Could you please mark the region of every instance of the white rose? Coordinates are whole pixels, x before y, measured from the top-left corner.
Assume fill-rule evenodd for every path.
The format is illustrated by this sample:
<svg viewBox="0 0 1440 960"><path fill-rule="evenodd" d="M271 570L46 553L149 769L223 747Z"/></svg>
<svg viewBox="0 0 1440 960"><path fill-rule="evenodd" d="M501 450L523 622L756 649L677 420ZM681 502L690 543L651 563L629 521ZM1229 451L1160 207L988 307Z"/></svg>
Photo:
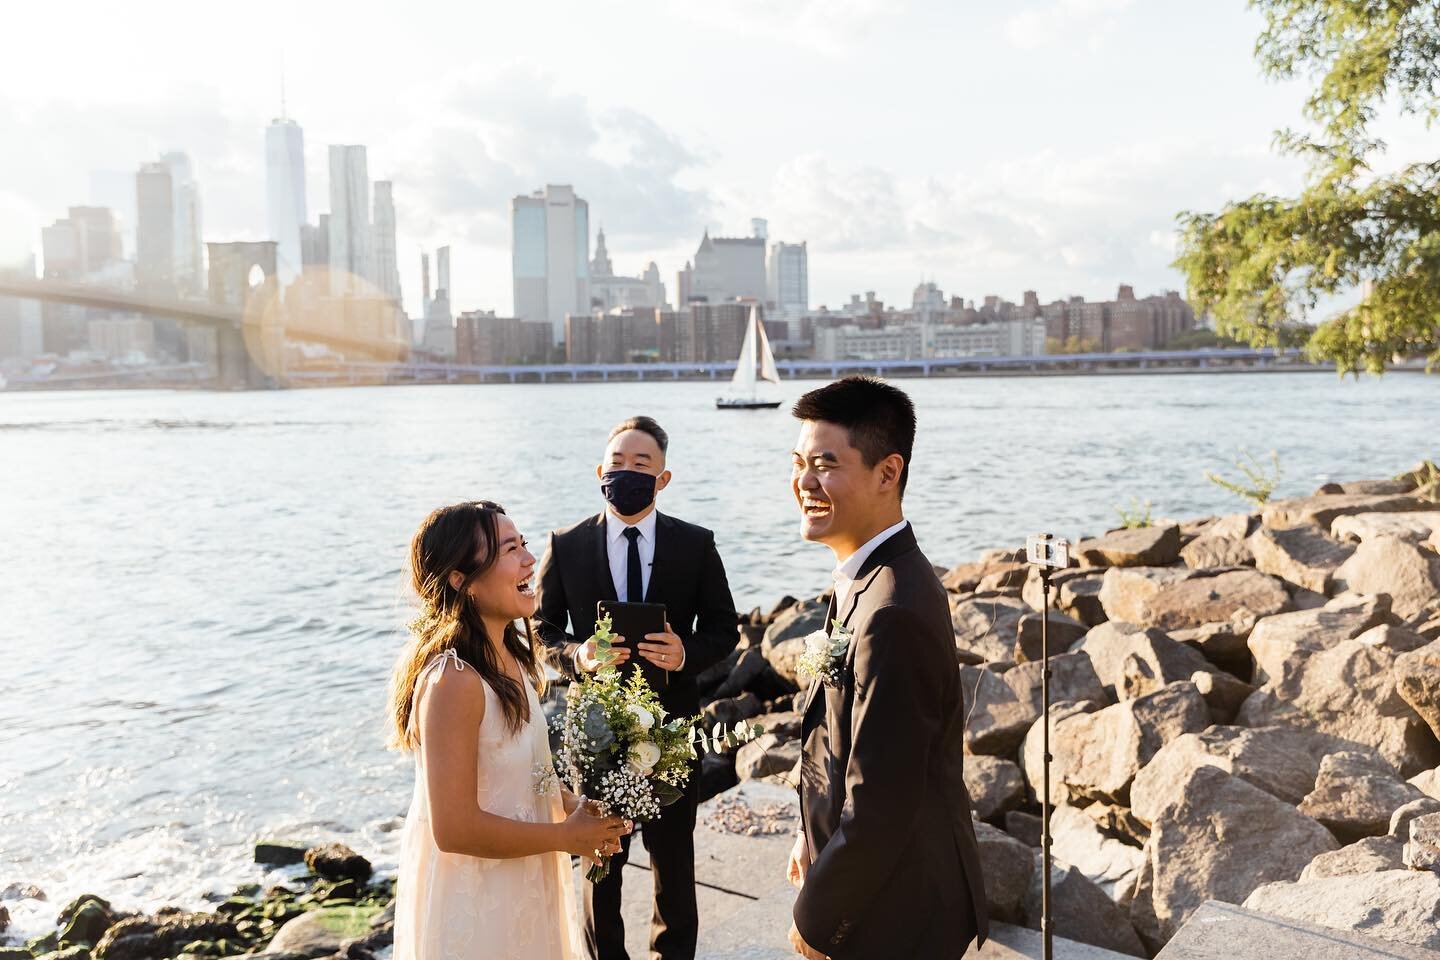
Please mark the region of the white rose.
<svg viewBox="0 0 1440 960"><path fill-rule="evenodd" d="M640 741L631 745L627 757L632 766L643 775L648 776L661 757L661 750L658 745L650 741Z"/></svg>
<svg viewBox="0 0 1440 960"><path fill-rule="evenodd" d="M817 653L828 650L830 644L830 640L823 631L817 631L812 633L805 638L805 647L807 653Z"/></svg>
<svg viewBox="0 0 1440 960"><path fill-rule="evenodd" d="M639 725L643 729L648 730L653 727L655 720L652 714L647 710L641 706L632 704L627 709L630 714L635 717Z"/></svg>

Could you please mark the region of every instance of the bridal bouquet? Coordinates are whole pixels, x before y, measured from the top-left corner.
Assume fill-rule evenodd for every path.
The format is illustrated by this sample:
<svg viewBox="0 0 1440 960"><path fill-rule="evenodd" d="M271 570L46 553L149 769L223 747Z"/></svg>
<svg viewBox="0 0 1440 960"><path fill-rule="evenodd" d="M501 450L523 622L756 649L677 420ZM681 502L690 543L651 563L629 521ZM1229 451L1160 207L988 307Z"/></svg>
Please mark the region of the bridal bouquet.
<svg viewBox="0 0 1440 960"><path fill-rule="evenodd" d="M626 680L610 663L611 620L607 617L598 622L594 638L602 668L569 687L564 715L559 719L561 739L555 762L560 776L574 792L596 802L606 815L618 815L639 823L658 818L661 808L682 798L700 750L719 752L755 738L763 729L738 723L707 734L700 729L698 717L667 718L658 696L637 670ZM587 871L587 878L597 883L609 873L609 858Z"/></svg>

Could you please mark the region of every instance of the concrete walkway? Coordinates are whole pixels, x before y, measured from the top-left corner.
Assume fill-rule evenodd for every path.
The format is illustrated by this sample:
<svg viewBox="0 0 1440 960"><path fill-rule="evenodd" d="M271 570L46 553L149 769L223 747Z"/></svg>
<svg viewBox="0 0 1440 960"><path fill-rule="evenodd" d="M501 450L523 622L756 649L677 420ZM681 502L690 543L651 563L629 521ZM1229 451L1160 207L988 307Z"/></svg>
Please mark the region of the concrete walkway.
<svg viewBox="0 0 1440 960"><path fill-rule="evenodd" d="M786 960L795 956L786 941L795 893L783 876L799 815L794 789L751 780L701 805L695 831L697 895L701 921L697 960ZM643 843L635 842L626 869L622 914L626 927L627 950L633 960L648 960L653 881ZM997 923L984 949L967 952L965 960L1017 960L1042 956L1039 932ZM1056 938L1056 960L1120 960L1121 954ZM767 831L750 835L732 831L748 829Z"/></svg>

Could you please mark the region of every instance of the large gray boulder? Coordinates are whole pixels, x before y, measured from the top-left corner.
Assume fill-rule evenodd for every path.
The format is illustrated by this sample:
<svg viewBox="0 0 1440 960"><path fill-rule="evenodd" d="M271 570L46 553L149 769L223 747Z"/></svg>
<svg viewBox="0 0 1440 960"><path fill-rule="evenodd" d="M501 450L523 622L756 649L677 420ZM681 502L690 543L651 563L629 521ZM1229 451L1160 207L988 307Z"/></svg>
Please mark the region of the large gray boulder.
<svg viewBox="0 0 1440 960"><path fill-rule="evenodd" d="M1308 650L1281 663L1266 662L1263 666L1271 678L1247 700L1237 715L1238 724L1253 727L1285 724L1319 730L1378 750L1389 763L1407 777L1440 764L1440 745L1428 726L1398 693L1395 669L1396 652L1382 642L1392 634L1380 628L1351 640L1344 640L1327 649Z"/></svg>
<svg viewBox="0 0 1440 960"><path fill-rule="evenodd" d="M295 954L318 956L336 952L345 941L363 937L370 933L369 921L380 912L378 907L341 906L320 909L305 913L286 922L264 950L265 954Z"/></svg>
<svg viewBox="0 0 1440 960"><path fill-rule="evenodd" d="M1160 749L1136 776L1130 792L1131 813L1145 824L1153 824L1164 807L1176 801L1194 769L1210 765L1249 783L1292 806L1298 804L1314 790L1323 758L1336 751L1361 749L1356 745L1324 733L1284 726L1255 729L1233 726L1214 726L1200 732L1180 736Z"/></svg>
<svg viewBox="0 0 1440 960"><path fill-rule="evenodd" d="M977 666L962 666L959 670L968 719L963 733L966 752L1006 757L1013 755L1038 715L1038 708L1032 707L1028 696L1021 698L1001 674L993 670Z"/></svg>
<svg viewBox="0 0 1440 960"><path fill-rule="evenodd" d="M1281 581L1256 570L1241 569L1224 571L1213 575L1197 576L1164 585L1150 598L1143 611L1144 624L1170 631L1202 628L1208 624L1233 624L1232 633L1243 637L1258 619L1292 609L1290 597Z"/></svg>
<svg viewBox="0 0 1440 960"><path fill-rule="evenodd" d="M1106 616L1098 596L1103 579L1103 571L1089 568L1071 568L1052 572L1050 602L1062 612L1089 626L1093 626L1105 620ZM1033 609L1039 611L1045 604L1042 580L1036 567L1031 567L1022 590L1021 598Z"/></svg>
<svg viewBox="0 0 1440 960"><path fill-rule="evenodd" d="M1260 525L1261 518L1259 513L1235 513L1218 517L1210 524L1204 528L1203 533L1239 539L1243 539Z"/></svg>
<svg viewBox="0 0 1440 960"><path fill-rule="evenodd" d="M1419 790L1399 778L1392 767L1371 753L1344 751L1326 756L1321 764L1314 788L1299 805L1299 811L1321 822L1342 842L1350 843L1362 838L1387 835L1393 813L1411 801L1425 799Z"/></svg>
<svg viewBox="0 0 1440 960"><path fill-rule="evenodd" d="M1145 858L1141 847L1106 834L1099 823L1089 815L1089 808L1082 811L1068 805L1054 808L1051 821L1053 855L1057 860L1075 867L1118 904L1127 907Z"/></svg>
<svg viewBox="0 0 1440 960"><path fill-rule="evenodd" d="M1082 567L1128 567L1163 566L1178 561L1181 544L1179 525L1167 524L1113 531L1101 537L1078 542L1074 548L1074 555Z"/></svg>
<svg viewBox="0 0 1440 960"><path fill-rule="evenodd" d="M1431 813L1414 819L1410 822L1402 854L1404 865L1414 870L1424 870L1440 874L1440 813Z"/></svg>
<svg viewBox="0 0 1440 960"><path fill-rule="evenodd" d="M963 760L963 775L965 786L971 802L971 808L977 818L988 821L992 820L1019 806L1024 799L1025 789L1024 777L1018 765L1007 759L983 755L968 755Z"/></svg>
<svg viewBox="0 0 1440 960"><path fill-rule="evenodd" d="M1197 651L1168 637L1163 631L1155 628L1141 628L1133 624L1113 619L1090 630L1079 647L1089 658L1096 674L1110 699L1118 699L1124 695L1127 662L1132 656L1145 664L1149 673L1161 686L1191 678L1195 672L1213 670L1211 664Z"/></svg>
<svg viewBox="0 0 1440 960"><path fill-rule="evenodd" d="M1390 536L1417 543L1427 540L1440 528L1440 511L1402 513L1372 513L1344 516L1336 519L1331 526L1331 535L1342 541L1359 543L1382 536Z"/></svg>
<svg viewBox="0 0 1440 960"><path fill-rule="evenodd" d="M1075 867L1059 862L1053 862L1050 874L1051 912L1056 928L1067 939L1138 957L1146 957L1147 953L1124 911L1100 888ZM1037 851L1031 882L1024 905L1026 925L1039 930L1042 911L1042 895L1043 863Z"/></svg>
<svg viewBox="0 0 1440 960"><path fill-rule="evenodd" d="M1380 836L1365 838L1334 851L1323 852L1310 862L1300 874L1299 882L1330 877L1347 876L1391 870L1404 869L1403 855L1403 843L1397 838L1389 836Z"/></svg>
<svg viewBox="0 0 1440 960"><path fill-rule="evenodd" d="M1261 517L1263 526L1281 528L1310 523L1329 530L1338 517L1356 514L1387 512L1412 512L1432 509L1433 505L1420 498L1406 495L1384 494L1378 495L1356 494L1335 494L1271 501L1263 507Z"/></svg>
<svg viewBox="0 0 1440 960"><path fill-rule="evenodd" d="M1254 692L1255 687L1223 671L1198 671L1190 677L1208 706L1213 723L1230 724L1247 698Z"/></svg>
<svg viewBox="0 0 1440 960"><path fill-rule="evenodd" d="M1440 594L1440 558L1433 552L1409 540L1394 536L1379 536L1363 541L1335 573L1335 579L1344 582L1351 592L1386 595L1390 597L1392 612L1404 620L1414 617Z"/></svg>
<svg viewBox="0 0 1440 960"><path fill-rule="evenodd" d="M1153 910L1161 936L1167 940L1205 900L1239 903L1261 884L1277 881L1293 881L1316 856L1339 846L1324 826L1298 812L1293 806L1213 766L1203 766L1193 769L1173 802L1164 807L1155 821L1146 851L1151 872Z"/></svg>
<svg viewBox="0 0 1440 960"><path fill-rule="evenodd" d="M1108 620L1126 622L1142 626L1152 626L1151 603L1161 591L1168 586L1199 576L1200 572L1181 567L1113 567L1106 570L1102 579L1099 597Z"/></svg>
<svg viewBox="0 0 1440 960"><path fill-rule="evenodd" d="M1411 800L1394 811L1390 818L1387 835L1393 838L1402 839L1409 837L1410 824L1420 817L1440 812L1440 801L1428 796L1424 796L1419 799Z"/></svg>
<svg viewBox="0 0 1440 960"><path fill-rule="evenodd" d="M1315 879L1300 883L1273 882L1257 888L1246 897L1243 904L1245 908L1342 930L1357 930L1376 937L1440 951L1440 875L1400 870L1385 871Z"/></svg>
<svg viewBox="0 0 1440 960"><path fill-rule="evenodd" d="M1082 651L1052 655L1050 661L1050 702L1091 700L1103 705L1111 702L1111 698L1102 684L1089 656ZM1036 661L1019 664L1004 674L1005 681L1021 700L1028 699L1034 717L1038 717L1041 709L1042 697L1043 663Z"/></svg>
<svg viewBox="0 0 1440 960"><path fill-rule="evenodd" d="M1049 714L1051 755L1050 800L1054 807L1069 801L1071 795L1065 779L1072 774L1077 779L1082 776L1077 772L1084 762L1084 757L1067 751L1060 738L1063 725L1076 716L1101 710L1102 704L1091 701L1052 703ZM1025 737L1020 750L1021 765L1033 796L1038 804L1043 791L1043 747L1044 727L1038 718Z"/></svg>
<svg viewBox="0 0 1440 960"><path fill-rule="evenodd" d="M762 653L773 669L781 678L798 689L803 688L798 673L798 659L804 652L804 638L815 631L824 629L828 603L816 598L797 602L779 614L765 631L761 646Z"/></svg>
<svg viewBox="0 0 1440 960"><path fill-rule="evenodd" d="M956 600L952 605L951 614L957 650L970 652L984 661L1007 661L1011 659L1020 621L1033 610L1021 599L999 596L990 596Z"/></svg>
<svg viewBox="0 0 1440 960"><path fill-rule="evenodd" d="M743 781L787 773L795 768L801 754L801 743L797 740L783 740L775 734L768 733L740 746L735 755L735 767L738 780Z"/></svg>
<svg viewBox="0 0 1440 960"><path fill-rule="evenodd" d="M966 750L972 753L1012 757L1041 711L1043 664L1036 662L1019 664L1002 674L984 667L966 666L961 668L962 693L966 701L969 719L965 731ZM1099 681L1087 655L1078 653L1051 656L1051 703L1067 701L1093 701L1102 706L1110 701Z"/></svg>
<svg viewBox="0 0 1440 960"><path fill-rule="evenodd" d="M1322 527L1308 524L1289 528L1263 527L1250 536L1248 542L1253 553L1257 570L1274 575L1298 586L1323 594L1330 594L1336 570L1354 553L1354 547L1331 539Z"/></svg>
<svg viewBox="0 0 1440 960"><path fill-rule="evenodd" d="M1323 607L1296 611L1265 617L1256 624L1247 641L1257 669L1256 680L1263 681L1267 675L1281 675L1287 662L1297 658L1301 654L1330 648L1342 641L1352 639L1373 627L1390 621L1388 601L1382 598L1346 594L1328 601Z"/></svg>
<svg viewBox="0 0 1440 960"><path fill-rule="evenodd" d="M1427 796L1440 799L1440 768L1423 771L1409 778L1407 782L1415 786Z"/></svg>
<svg viewBox="0 0 1440 960"><path fill-rule="evenodd" d="M1083 638L1090 627L1074 618L1052 610L1045 618L1039 611L1027 614L1019 620L1012 658L1016 664L1038 661L1042 658L1042 625L1046 628L1049 652L1053 655L1066 652L1073 644Z"/></svg>
<svg viewBox="0 0 1440 960"><path fill-rule="evenodd" d="M982 875L991 918L1001 922L1018 924L1023 922L1024 904L1036 868L1032 848L1004 832L983 822L976 822L974 826L978 848Z"/></svg>
<svg viewBox="0 0 1440 960"><path fill-rule="evenodd" d="M953 593L973 593L982 582L999 574L1018 575L1022 582L1026 574L1028 565L1022 561L1017 561L1007 556L1005 559L983 559L977 562L960 564L946 572L941 579L947 590Z"/></svg>
<svg viewBox="0 0 1440 960"><path fill-rule="evenodd" d="M1186 733L1197 732L1210 725L1209 714L1202 697L1191 682L1180 681L1141 698L1123 701L1095 712L1074 714L1056 722L1052 734L1052 798L1057 794L1057 783L1066 792L1060 796L1077 801L1128 801L1130 785L1137 773L1165 744ZM1027 779L1038 796L1041 784L1040 752L1025 755ZM1038 739L1033 732L1026 742Z"/></svg>
<svg viewBox="0 0 1440 960"><path fill-rule="evenodd" d="M1181 549L1181 559L1187 567L1198 570L1254 564L1255 558L1252 550L1244 538L1224 536L1206 531Z"/></svg>

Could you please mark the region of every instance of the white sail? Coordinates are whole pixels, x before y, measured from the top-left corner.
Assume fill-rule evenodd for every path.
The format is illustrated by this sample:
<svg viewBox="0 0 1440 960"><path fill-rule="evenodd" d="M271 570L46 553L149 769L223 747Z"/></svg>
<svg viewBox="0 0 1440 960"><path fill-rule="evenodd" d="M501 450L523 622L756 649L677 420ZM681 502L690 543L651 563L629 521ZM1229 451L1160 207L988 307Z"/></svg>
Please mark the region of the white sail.
<svg viewBox="0 0 1440 960"><path fill-rule="evenodd" d="M752 322L758 334L760 366L759 380L779 385L779 377L773 354L763 322L759 321L754 311L752 309Z"/></svg>
<svg viewBox="0 0 1440 960"><path fill-rule="evenodd" d="M751 321L747 324L745 336L738 361L736 370L732 379L732 385L738 391L742 390L750 394L754 393L756 382L756 347L753 318L753 311Z"/></svg>

